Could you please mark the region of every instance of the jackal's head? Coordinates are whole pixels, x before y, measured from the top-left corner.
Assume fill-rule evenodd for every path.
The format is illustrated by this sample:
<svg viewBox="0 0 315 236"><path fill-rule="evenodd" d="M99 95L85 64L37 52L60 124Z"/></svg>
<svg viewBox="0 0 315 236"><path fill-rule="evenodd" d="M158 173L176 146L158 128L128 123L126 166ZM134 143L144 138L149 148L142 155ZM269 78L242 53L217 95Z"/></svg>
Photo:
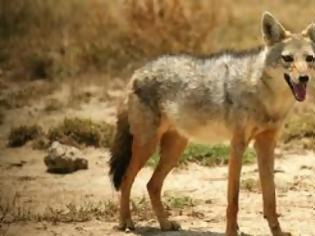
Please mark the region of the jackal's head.
<svg viewBox="0 0 315 236"><path fill-rule="evenodd" d="M296 100L302 102L306 96L307 84L311 78L311 76L315 71L315 24L311 24L304 30L300 33L292 33L285 29L281 23L273 17L270 13L266 12L263 16L262 23L262 29L263 37L267 47L266 63L270 70L281 75L281 79L285 80L292 92Z"/></svg>

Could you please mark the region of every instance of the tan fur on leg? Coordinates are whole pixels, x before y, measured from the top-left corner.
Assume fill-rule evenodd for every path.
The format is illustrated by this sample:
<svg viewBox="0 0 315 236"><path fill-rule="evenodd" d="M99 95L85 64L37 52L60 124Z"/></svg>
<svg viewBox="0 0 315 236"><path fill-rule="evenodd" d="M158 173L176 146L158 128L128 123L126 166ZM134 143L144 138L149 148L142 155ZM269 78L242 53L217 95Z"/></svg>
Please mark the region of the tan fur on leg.
<svg viewBox="0 0 315 236"><path fill-rule="evenodd" d="M229 162L228 190L228 197L227 218L226 235L232 236L233 235L237 235L238 226L237 221L238 206L239 188L240 175L241 171L242 161L242 157L247 145L247 142L245 142L243 134L239 133L234 133L234 136L231 142L231 148Z"/></svg>
<svg viewBox="0 0 315 236"><path fill-rule="evenodd" d="M263 198L264 211L264 215L268 222L271 231L273 235L290 235L290 234L282 232L280 225L278 221L278 216L276 212L276 198L275 194L274 171L274 150L276 145L278 130L270 130L257 135L255 145L255 149L257 153L260 178L262 188Z"/></svg>
<svg viewBox="0 0 315 236"><path fill-rule="evenodd" d="M187 139L181 136L175 131L167 131L163 136L161 140L161 156L160 161L149 182L147 186L153 208L156 215L160 224L162 230L177 230L181 227L179 224L173 221L169 221L161 201L161 191L163 182L167 175L172 169L176 164L182 153L187 144Z"/></svg>
<svg viewBox="0 0 315 236"><path fill-rule="evenodd" d="M130 203L129 205L130 197L130 193L132 185L136 176L139 171L144 165L149 158L154 152L158 143L159 138L157 136L150 138L146 143L142 144L137 140L136 136L133 141L132 152L132 158L121 186L120 207L120 223L119 228L123 230L127 228L134 229L134 225L131 219L130 208Z"/></svg>

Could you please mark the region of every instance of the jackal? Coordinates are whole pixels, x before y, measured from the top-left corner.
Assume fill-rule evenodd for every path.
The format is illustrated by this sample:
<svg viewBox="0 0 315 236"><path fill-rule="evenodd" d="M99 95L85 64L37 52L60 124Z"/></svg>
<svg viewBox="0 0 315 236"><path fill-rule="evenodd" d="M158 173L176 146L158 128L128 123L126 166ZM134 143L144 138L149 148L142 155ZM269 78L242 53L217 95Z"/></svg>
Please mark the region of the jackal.
<svg viewBox="0 0 315 236"><path fill-rule="evenodd" d="M274 151L279 133L285 118L296 101L301 102L305 100L307 92L307 85L314 71L315 45L315 24L311 24L303 31L297 34L289 32L267 11L262 18L262 34L264 41L264 46L244 51L227 51L211 55L206 58L199 58L187 55L163 56L135 71L129 84L127 95L118 110L117 134L111 149L110 172L115 188L121 191L120 202L120 229L134 228L129 207L130 191L136 175L159 145L160 149L160 161L147 185L152 206L162 230L179 230L180 224L169 220L161 201L161 190L164 179L176 164L189 139L209 143L231 139L231 148L229 162L228 188L226 220L226 235L237 235L238 227L237 221L240 173L242 156L249 142L253 140L258 159L258 164L263 196L263 211L273 235L291 235L283 232L280 226L276 209L274 174Z"/></svg>

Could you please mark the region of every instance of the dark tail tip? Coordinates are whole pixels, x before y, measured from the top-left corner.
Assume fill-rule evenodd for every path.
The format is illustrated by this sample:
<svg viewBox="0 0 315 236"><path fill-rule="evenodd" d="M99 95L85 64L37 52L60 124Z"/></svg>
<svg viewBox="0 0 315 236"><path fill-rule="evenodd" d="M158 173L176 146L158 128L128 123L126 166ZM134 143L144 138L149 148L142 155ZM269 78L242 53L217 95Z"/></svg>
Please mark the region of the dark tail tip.
<svg viewBox="0 0 315 236"><path fill-rule="evenodd" d="M113 144L110 151L111 153L111 157L109 162L110 168L109 174L111 175L114 186L117 191L119 190L124 176L129 165L132 153L132 145L133 137L129 129L130 129L128 120L128 116L127 112L122 112L118 115L117 128Z"/></svg>

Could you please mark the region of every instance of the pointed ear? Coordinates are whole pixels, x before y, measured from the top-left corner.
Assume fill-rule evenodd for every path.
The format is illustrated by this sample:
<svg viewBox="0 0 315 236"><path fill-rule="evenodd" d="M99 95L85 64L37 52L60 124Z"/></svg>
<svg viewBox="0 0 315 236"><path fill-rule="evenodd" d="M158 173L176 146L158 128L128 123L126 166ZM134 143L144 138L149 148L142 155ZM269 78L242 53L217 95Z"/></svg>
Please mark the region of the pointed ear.
<svg viewBox="0 0 315 236"><path fill-rule="evenodd" d="M305 30L302 31L302 35L305 37L307 37L312 40L313 43L315 43L315 23L311 23L313 24L308 25Z"/></svg>
<svg viewBox="0 0 315 236"><path fill-rule="evenodd" d="M281 25L279 21L275 19L271 13L267 12L266 11L263 15L262 20L262 31L263 37L267 45L271 46L272 45L281 41L286 38L286 37L288 33L282 25Z"/></svg>

